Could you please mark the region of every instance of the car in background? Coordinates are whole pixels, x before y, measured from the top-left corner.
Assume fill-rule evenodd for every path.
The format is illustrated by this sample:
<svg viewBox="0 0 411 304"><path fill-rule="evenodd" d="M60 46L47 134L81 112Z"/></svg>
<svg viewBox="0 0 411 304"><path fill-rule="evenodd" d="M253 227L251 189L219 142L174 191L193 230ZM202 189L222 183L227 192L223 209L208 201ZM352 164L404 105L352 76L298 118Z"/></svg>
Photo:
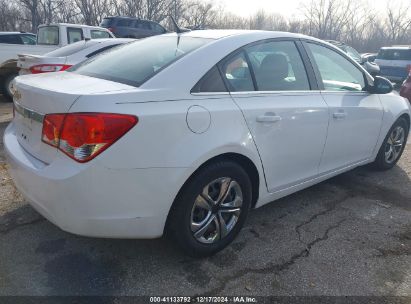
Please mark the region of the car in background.
<svg viewBox="0 0 411 304"><path fill-rule="evenodd" d="M373 78L346 53L320 40L297 34L269 31L232 31L206 30L161 35L139 40L101 54L66 71L16 77L14 98L15 116L5 132L3 140L11 174L16 186L36 210L64 230L81 235L112 238L155 238L167 231L188 254L200 257L214 254L232 242L244 224L250 210L362 165L371 163L382 171L392 168L400 158L407 141L410 123L410 107L402 97L390 93L393 88L391 82L381 77Z"/></svg>
<svg viewBox="0 0 411 304"><path fill-rule="evenodd" d="M378 65L373 62L364 59L359 53L359 52L352 47L342 42L333 40L326 40L327 42L332 44L340 49L346 53L366 70L373 76L375 76L379 74L380 70Z"/></svg>
<svg viewBox="0 0 411 304"><path fill-rule="evenodd" d="M398 84L403 82L408 76L411 69L411 46L394 46L390 47L382 47L378 53L377 57L375 61L380 67L380 75L388 79L393 82Z"/></svg>
<svg viewBox="0 0 411 304"><path fill-rule="evenodd" d="M112 48L119 45L135 41L135 39L119 38L112 38L108 39L101 39L85 40L74 43L58 49L44 55L19 55L17 66L20 68L19 75L34 74L63 71L76 64L80 63L85 60Z"/></svg>
<svg viewBox="0 0 411 304"><path fill-rule="evenodd" d="M18 75L19 71L17 64L18 54L26 54L41 55L47 53L64 46L81 40L103 38L113 38L115 37L111 32L104 28L78 24L56 23L55 24L41 25L38 27L37 36L37 42L32 45L28 44L18 44L2 43L0 49L0 94L3 93L8 101L11 99L11 88L12 80Z"/></svg>
<svg viewBox="0 0 411 304"><path fill-rule="evenodd" d="M115 16L111 17L107 17L103 19L100 25L101 27L106 28L116 35L116 37L123 38L143 38L151 36L163 34L167 32L167 30L159 24L155 22L147 20L144 20L137 18L121 16Z"/></svg>
<svg viewBox="0 0 411 304"><path fill-rule="evenodd" d="M36 45L36 35L31 33L21 32L0 32L0 44L15 44L32 45Z"/></svg>

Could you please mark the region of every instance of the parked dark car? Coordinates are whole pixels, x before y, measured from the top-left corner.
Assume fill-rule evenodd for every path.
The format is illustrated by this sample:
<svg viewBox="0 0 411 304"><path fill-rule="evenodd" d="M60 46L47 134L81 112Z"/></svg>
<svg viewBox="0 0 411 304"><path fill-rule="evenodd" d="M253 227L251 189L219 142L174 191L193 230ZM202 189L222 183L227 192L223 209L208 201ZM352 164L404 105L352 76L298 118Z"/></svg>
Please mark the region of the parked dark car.
<svg viewBox="0 0 411 304"><path fill-rule="evenodd" d="M342 42L333 40L326 40L327 42L332 44L342 50L359 64L363 66L363 68L369 72L372 76L376 76L380 73L380 69L378 65L371 61L367 60L360 55L359 52L352 47Z"/></svg>
<svg viewBox="0 0 411 304"><path fill-rule="evenodd" d="M100 25L100 26L109 29L116 37L121 38L143 38L156 35L159 35L167 32L166 29L159 24L155 22L136 18L119 16L104 18Z"/></svg>
<svg viewBox="0 0 411 304"><path fill-rule="evenodd" d="M0 32L0 44L4 43L5 44L16 44L35 45L36 43L36 35L31 33L21 32Z"/></svg>

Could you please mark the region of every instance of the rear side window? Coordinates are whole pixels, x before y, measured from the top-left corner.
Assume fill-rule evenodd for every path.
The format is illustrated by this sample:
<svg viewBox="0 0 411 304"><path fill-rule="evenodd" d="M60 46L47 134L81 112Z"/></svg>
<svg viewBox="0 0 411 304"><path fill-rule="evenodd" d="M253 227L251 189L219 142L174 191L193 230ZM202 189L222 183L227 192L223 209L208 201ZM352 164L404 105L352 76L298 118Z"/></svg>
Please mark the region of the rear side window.
<svg viewBox="0 0 411 304"><path fill-rule="evenodd" d="M91 39L109 38L111 38L111 37L108 32L99 30L91 30Z"/></svg>
<svg viewBox="0 0 411 304"><path fill-rule="evenodd" d="M151 29L150 22L146 21L138 21L135 23L135 27L140 29L149 30Z"/></svg>
<svg viewBox="0 0 411 304"><path fill-rule="evenodd" d="M67 28L67 39L69 44L83 40L83 33L81 28Z"/></svg>
<svg viewBox="0 0 411 304"><path fill-rule="evenodd" d="M100 24L101 27L105 27L106 28L110 27L113 20L112 18L104 18L102 22Z"/></svg>
<svg viewBox="0 0 411 304"><path fill-rule="evenodd" d="M21 44L23 43L19 36L17 35L0 35L0 43L13 44Z"/></svg>
<svg viewBox="0 0 411 304"><path fill-rule="evenodd" d="M123 27L130 27L133 20L129 19L118 19L117 22L116 26Z"/></svg>
<svg viewBox="0 0 411 304"><path fill-rule="evenodd" d="M377 55L377 59L388 60L398 60L411 61L411 49L381 49Z"/></svg>
<svg viewBox="0 0 411 304"><path fill-rule="evenodd" d="M123 46L112 50L100 56L93 57L72 69L72 71L79 74L118 82L134 86L139 86L162 69L184 56L188 53L204 45L213 40L209 39L180 36L165 36L161 35L152 37L127 44Z"/></svg>
<svg viewBox="0 0 411 304"><path fill-rule="evenodd" d="M290 41L275 41L257 44L246 48L246 51L254 72L257 88L260 91L287 91L310 90L309 82L302 59L294 42Z"/></svg>
<svg viewBox="0 0 411 304"><path fill-rule="evenodd" d="M39 27L38 31L37 40L37 44L46 45L58 45L59 43L59 28L56 26L41 26L43 27Z"/></svg>
<svg viewBox="0 0 411 304"><path fill-rule="evenodd" d="M228 86L229 91L233 92L250 91L254 91L254 86L250 70L244 52L240 52L233 56L229 57L229 59L222 64L222 72Z"/></svg>
<svg viewBox="0 0 411 304"><path fill-rule="evenodd" d="M151 26L152 30L156 32L157 33L165 33L165 29L161 26L160 25L155 23L151 23Z"/></svg>
<svg viewBox="0 0 411 304"><path fill-rule="evenodd" d="M191 92L193 93L210 92L225 92L227 91L223 80L217 67L215 65L209 72L205 74L202 78L194 87Z"/></svg>

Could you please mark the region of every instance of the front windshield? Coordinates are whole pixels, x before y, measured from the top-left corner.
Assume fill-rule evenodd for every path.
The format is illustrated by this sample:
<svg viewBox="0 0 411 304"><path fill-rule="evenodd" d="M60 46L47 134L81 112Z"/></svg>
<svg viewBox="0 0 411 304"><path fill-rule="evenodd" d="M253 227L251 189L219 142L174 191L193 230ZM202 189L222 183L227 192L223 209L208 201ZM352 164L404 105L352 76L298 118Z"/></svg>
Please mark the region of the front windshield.
<svg viewBox="0 0 411 304"><path fill-rule="evenodd" d="M41 26L43 27L39 27L38 31L37 40L37 44L42 45L58 45L59 43L59 28L56 26Z"/></svg>
<svg viewBox="0 0 411 304"><path fill-rule="evenodd" d="M107 52L99 56L94 57L81 64L74 67L68 71L84 75L114 81L134 86L139 86L163 68L187 54L211 41L211 39L163 35L148 38L125 45Z"/></svg>

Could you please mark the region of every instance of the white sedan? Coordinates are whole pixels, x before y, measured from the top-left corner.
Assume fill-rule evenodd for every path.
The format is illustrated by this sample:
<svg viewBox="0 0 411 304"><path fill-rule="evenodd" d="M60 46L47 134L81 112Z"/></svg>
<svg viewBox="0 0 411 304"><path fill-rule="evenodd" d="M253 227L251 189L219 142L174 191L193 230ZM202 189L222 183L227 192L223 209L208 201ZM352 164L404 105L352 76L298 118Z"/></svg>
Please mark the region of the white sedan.
<svg viewBox="0 0 411 304"><path fill-rule="evenodd" d="M19 75L34 74L63 71L85 60L119 45L135 41L135 39L119 38L107 38L103 39L94 39L82 40L57 49L44 55L18 55L17 67L20 68Z"/></svg>
<svg viewBox="0 0 411 304"><path fill-rule="evenodd" d="M114 238L156 238L168 231L188 254L196 256L211 255L228 245L240 231L250 210L364 164L373 163L378 169L388 169L394 166L402 154L408 135L410 123L410 109L407 100L392 93L391 83L383 78L373 78L348 56L328 43L306 36L288 33L256 31L207 31L178 34L173 33L140 40L95 57L65 72L18 77L14 89L15 117L5 132L4 141L12 176L16 185L36 210L64 230L80 235Z"/></svg>

